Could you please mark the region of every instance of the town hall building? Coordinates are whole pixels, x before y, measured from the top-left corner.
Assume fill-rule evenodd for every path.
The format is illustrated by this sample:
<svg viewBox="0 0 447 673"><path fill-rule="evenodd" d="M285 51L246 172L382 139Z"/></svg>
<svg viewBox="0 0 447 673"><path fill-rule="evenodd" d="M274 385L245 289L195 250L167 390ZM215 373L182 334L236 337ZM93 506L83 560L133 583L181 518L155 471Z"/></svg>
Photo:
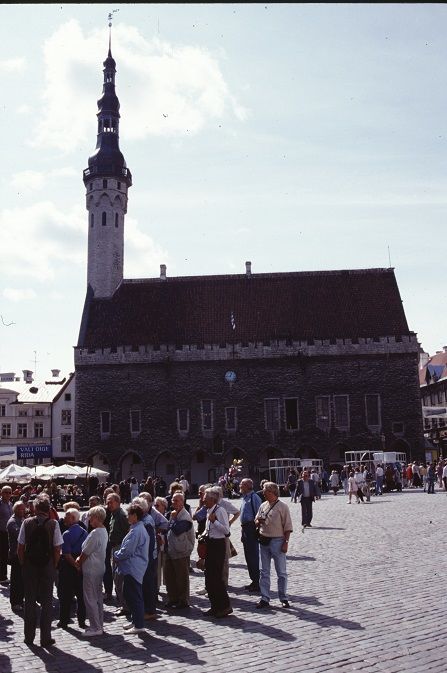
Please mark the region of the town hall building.
<svg viewBox="0 0 447 673"><path fill-rule="evenodd" d="M195 485L216 480L235 458L244 458L244 472L257 480L268 475L269 459L285 457L322 458L327 468L343 463L345 450L404 450L410 459L424 455L418 372L419 343L408 326L393 268L296 272L258 273L248 261L240 274L204 276L170 277L163 264L158 278L124 280L123 275L125 217L132 177L119 147L119 103L115 90L116 65L110 49L104 64L103 94L99 101L97 145L83 174L88 215L88 258L87 291L75 356L76 382L76 458L110 471L114 480L156 474L169 482L182 473Z"/></svg>

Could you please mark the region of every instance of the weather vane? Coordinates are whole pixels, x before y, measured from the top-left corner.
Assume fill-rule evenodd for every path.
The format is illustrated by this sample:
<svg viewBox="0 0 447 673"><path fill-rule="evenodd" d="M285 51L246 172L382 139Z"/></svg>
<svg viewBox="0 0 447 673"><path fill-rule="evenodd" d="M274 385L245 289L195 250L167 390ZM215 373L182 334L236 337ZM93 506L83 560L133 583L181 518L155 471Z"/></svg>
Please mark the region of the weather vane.
<svg viewBox="0 0 447 673"><path fill-rule="evenodd" d="M110 29L112 26L112 24L113 14L119 11L119 9L113 9L108 15L108 25Z"/></svg>

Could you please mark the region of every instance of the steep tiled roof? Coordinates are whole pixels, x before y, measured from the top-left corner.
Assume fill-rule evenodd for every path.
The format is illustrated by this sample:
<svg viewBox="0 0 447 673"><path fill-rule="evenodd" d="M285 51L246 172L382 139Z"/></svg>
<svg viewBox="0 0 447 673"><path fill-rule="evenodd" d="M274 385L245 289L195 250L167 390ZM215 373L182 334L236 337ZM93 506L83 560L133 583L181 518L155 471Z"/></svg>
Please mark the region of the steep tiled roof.
<svg viewBox="0 0 447 673"><path fill-rule="evenodd" d="M437 353L429 359L427 365L420 369L419 370L419 379L421 385L434 383L440 379L447 377L447 352L442 351Z"/></svg>
<svg viewBox="0 0 447 673"><path fill-rule="evenodd" d="M409 335L409 331L393 269L367 269L360 270L307 272L217 276L171 277L166 279L124 280L111 299L95 299L88 291L78 346L84 348L114 347L121 345L195 344L245 342L267 342L273 339L289 339L302 340L371 337ZM231 313L234 313L235 331L231 325Z"/></svg>

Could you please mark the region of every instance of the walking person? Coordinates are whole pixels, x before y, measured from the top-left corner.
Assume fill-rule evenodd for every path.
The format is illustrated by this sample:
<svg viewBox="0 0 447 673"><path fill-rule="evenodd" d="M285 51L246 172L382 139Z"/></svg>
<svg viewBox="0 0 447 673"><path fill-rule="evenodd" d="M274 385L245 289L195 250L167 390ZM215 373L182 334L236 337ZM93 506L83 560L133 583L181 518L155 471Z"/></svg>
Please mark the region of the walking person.
<svg viewBox="0 0 447 673"><path fill-rule="evenodd" d="M435 467L433 463L430 463L427 469L426 480L427 478L427 494L434 494L434 488L436 477L436 472Z"/></svg>
<svg viewBox="0 0 447 673"><path fill-rule="evenodd" d="M86 614L89 624L83 634L86 637L98 636L103 634L103 598L102 587L108 539L108 532L104 525L106 518L106 510L101 506L93 506L88 512L88 521L90 532L82 544L81 553L75 561L83 576L83 592Z"/></svg>
<svg viewBox="0 0 447 673"><path fill-rule="evenodd" d="M145 631L144 622L144 602L142 588L142 583L148 564L149 538L143 523L144 512L140 506L131 504L128 510L129 531L123 540L119 550L114 552L114 559L117 566L117 571L123 578L123 595L128 606L132 621L123 627L126 633L130 635Z"/></svg>
<svg viewBox="0 0 447 673"><path fill-rule="evenodd" d="M286 556L288 549L289 538L293 530L289 507L279 499L279 486L273 482L266 482L263 488L265 500L261 505L256 517L256 522L259 528L259 533L261 564L260 584L261 598L256 607L260 609L270 608L270 582L271 562L273 559L278 580L278 597L284 609L291 607L287 598L287 579Z"/></svg>
<svg viewBox="0 0 447 673"><path fill-rule="evenodd" d="M359 502L358 495L357 497L358 486L354 476L354 472L350 472L348 480L348 504L351 504L352 497L353 495L356 497L356 501Z"/></svg>
<svg viewBox="0 0 447 673"><path fill-rule="evenodd" d="M36 516L24 520L19 533L17 550L19 561L22 566L25 596L24 619L24 633L26 645L32 645L36 636L37 614L37 599L40 604L40 643L42 647L50 647L56 643L51 635L52 607L53 588L63 540L58 523L54 519L50 519L50 501L47 495L40 495L35 498L35 508Z"/></svg>
<svg viewBox="0 0 447 673"><path fill-rule="evenodd" d="M253 491L253 481L248 478L243 478L240 484L240 490L242 497L242 501L240 510L241 536L248 573L251 581L250 584L244 587L248 592L256 592L260 591L259 579L260 577L259 558L259 545L255 520L256 515L262 502L258 495ZM293 491L293 497L295 493L296 482Z"/></svg>
<svg viewBox="0 0 447 673"><path fill-rule="evenodd" d="M19 500L14 503L13 508L13 513L7 524L8 541L9 551L9 562L11 566L10 577L10 597L11 609L14 611L23 611L24 591L22 570L17 553L18 537L22 523L25 517L26 509L26 505L24 501Z"/></svg>
<svg viewBox="0 0 447 673"><path fill-rule="evenodd" d="M348 487L349 471L347 467L348 466L344 466L341 471L340 478L344 492L345 495L348 495Z"/></svg>
<svg viewBox="0 0 447 673"><path fill-rule="evenodd" d="M315 481L309 477L307 470L303 470L301 477L298 481L297 484L296 494L300 501L302 516L302 529L312 527L311 523L313 516L313 503L317 496L317 487Z"/></svg>
<svg viewBox="0 0 447 673"><path fill-rule="evenodd" d="M287 480L286 487L288 492L290 496L290 502L295 502L295 494L297 483L298 478L295 469L291 468L288 475Z"/></svg>
<svg viewBox="0 0 447 673"><path fill-rule="evenodd" d="M383 491L384 471L382 465L379 463L376 468L376 475L375 494L376 496L381 495L382 495Z"/></svg>
<svg viewBox="0 0 447 673"><path fill-rule="evenodd" d="M340 486L340 482L338 473L334 468L331 473L329 479L330 487L333 491L334 495L336 496Z"/></svg>
<svg viewBox="0 0 447 673"><path fill-rule="evenodd" d="M354 477L358 487L357 490L357 502L364 502L363 492L363 488L365 479L364 480L363 472L361 472L359 468L355 468L354 475Z"/></svg>

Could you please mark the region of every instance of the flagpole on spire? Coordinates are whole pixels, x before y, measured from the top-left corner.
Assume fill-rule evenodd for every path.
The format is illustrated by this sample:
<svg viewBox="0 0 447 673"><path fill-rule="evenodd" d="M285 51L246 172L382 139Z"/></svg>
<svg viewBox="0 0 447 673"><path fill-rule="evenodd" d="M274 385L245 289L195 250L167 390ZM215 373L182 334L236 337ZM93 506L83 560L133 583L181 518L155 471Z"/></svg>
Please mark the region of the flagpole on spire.
<svg viewBox="0 0 447 673"><path fill-rule="evenodd" d="M113 14L119 11L119 9L115 9L110 12L109 11L108 17L109 37L109 57L111 54L111 30L112 26Z"/></svg>

